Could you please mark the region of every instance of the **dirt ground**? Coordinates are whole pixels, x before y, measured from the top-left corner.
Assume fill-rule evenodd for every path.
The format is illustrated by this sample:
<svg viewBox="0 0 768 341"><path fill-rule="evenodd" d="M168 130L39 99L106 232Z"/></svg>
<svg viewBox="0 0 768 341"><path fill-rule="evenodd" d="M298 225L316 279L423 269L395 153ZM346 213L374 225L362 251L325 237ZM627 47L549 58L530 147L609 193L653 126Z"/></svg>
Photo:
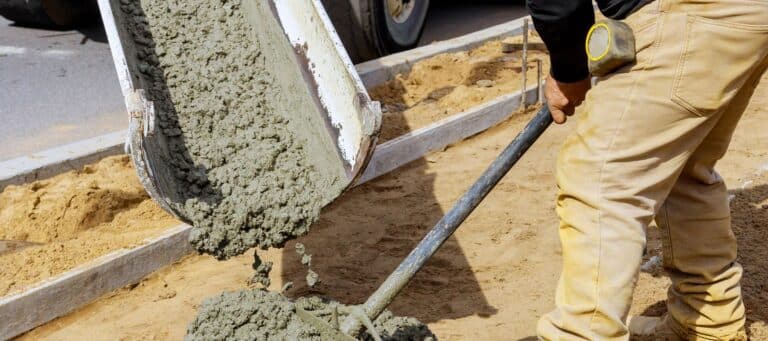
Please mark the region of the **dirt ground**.
<svg viewBox="0 0 768 341"><path fill-rule="evenodd" d="M555 211L555 158L562 140L572 128L571 123L551 128L485 200L395 301L391 307L396 314L413 316L427 323L440 340L490 339L533 339L537 319L553 307L554 292L561 260ZM346 303L360 303L367 297L476 178L529 119L530 113L517 115L498 126L356 188L326 208L310 234L281 248L258 253L267 261L274 261L270 290L280 290L288 281L295 284L286 293L294 298L309 293L325 295ZM244 255L221 263L208 256L191 256L161 270L136 285L116 291L87 306L25 334L20 339L181 339L201 300L223 291L244 288L251 275L252 255ZM768 255L761 245L766 237L765 225L768 220L768 110L768 82L764 79L734 138L730 150L719 168L732 191L733 222L740 244L740 260L746 271L743 286L749 317L749 328L755 340L768 340L768 296L765 292ZM421 82L413 71L408 81L422 86L391 97L371 92L386 105L404 104L383 122L404 122L409 128L385 128L385 138L421 126L416 112L409 118L408 106L445 105L449 112L459 112L447 102L428 98L446 84ZM661 314L668 280L662 272L652 267L650 271L641 275L631 313ZM319 284L310 289L305 283L306 270L293 248L300 241L313 256L312 269L321 275ZM649 229L650 257L660 254L658 230ZM450 95L464 87L474 91L468 78L472 72L454 80ZM458 101L457 108L467 103Z"/></svg>
<svg viewBox="0 0 768 341"><path fill-rule="evenodd" d="M502 41L492 41L470 51L438 55L416 63L408 73L399 75L382 85L370 90L371 97L381 102L383 114L380 142L389 140L444 118L500 96L519 91L522 87L522 70L521 51L502 53ZM543 51L530 50L528 54L527 87L535 86L537 79L536 59L542 60L542 69L548 69L548 59Z"/></svg>
<svg viewBox="0 0 768 341"><path fill-rule="evenodd" d="M136 246L146 239L157 235L168 227L180 224L151 201L139 182L127 155L106 158L95 164L48 179L19 186L9 186L0 193L0 239L26 243L30 246L17 251L0 254L0 296L19 291L43 279L56 275L116 250Z"/></svg>

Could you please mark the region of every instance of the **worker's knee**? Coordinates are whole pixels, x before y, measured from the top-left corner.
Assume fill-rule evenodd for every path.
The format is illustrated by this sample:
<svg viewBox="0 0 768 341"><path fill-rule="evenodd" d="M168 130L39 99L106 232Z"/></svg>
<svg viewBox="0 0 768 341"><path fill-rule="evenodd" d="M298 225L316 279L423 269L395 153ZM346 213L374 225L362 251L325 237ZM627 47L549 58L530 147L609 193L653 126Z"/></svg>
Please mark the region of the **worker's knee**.
<svg viewBox="0 0 768 341"><path fill-rule="evenodd" d="M603 162L603 156L596 153L590 153L590 149L585 144L584 138L574 133L566 139L559 152L557 162L556 171L557 183L560 190L567 192L591 192L595 191L598 185L600 169Z"/></svg>

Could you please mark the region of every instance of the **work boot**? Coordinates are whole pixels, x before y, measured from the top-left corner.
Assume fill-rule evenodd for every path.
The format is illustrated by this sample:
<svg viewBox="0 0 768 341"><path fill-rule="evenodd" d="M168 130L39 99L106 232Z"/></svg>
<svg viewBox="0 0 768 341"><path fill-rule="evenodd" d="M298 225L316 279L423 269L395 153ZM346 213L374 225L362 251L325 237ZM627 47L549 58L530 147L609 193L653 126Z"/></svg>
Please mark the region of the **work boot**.
<svg viewBox="0 0 768 341"><path fill-rule="evenodd" d="M672 318L665 314L663 317L639 316L630 317L628 324L628 328L630 332L630 339L633 341L674 341L697 340L710 340L747 341L748 339L745 329L740 330L736 335L729 338L708 338L710 337L703 338L690 335L686 338L675 333L674 327L674 323L669 320Z"/></svg>
<svg viewBox="0 0 768 341"><path fill-rule="evenodd" d="M662 317L646 316L632 316L629 320L628 327L630 332L631 340L636 341L650 341L654 340L665 341L684 341L684 339L676 334L674 332L668 325L667 322L668 317L666 315Z"/></svg>

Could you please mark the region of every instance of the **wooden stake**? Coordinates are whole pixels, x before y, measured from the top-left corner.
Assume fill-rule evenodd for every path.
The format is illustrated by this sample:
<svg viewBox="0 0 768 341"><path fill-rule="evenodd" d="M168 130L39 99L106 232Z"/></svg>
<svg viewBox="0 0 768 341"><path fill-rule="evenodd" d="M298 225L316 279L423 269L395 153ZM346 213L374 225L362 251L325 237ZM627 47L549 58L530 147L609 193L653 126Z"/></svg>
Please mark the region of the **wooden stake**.
<svg viewBox="0 0 768 341"><path fill-rule="evenodd" d="M542 60L540 59L536 59L537 69L537 103L539 104L543 104L543 100L544 100L543 96L542 77Z"/></svg>
<svg viewBox="0 0 768 341"><path fill-rule="evenodd" d="M523 40L522 63L522 87L521 91L522 95L521 102L521 107L524 112L527 108L527 98L526 94L527 84L527 63L528 41L528 19L526 18L523 23Z"/></svg>

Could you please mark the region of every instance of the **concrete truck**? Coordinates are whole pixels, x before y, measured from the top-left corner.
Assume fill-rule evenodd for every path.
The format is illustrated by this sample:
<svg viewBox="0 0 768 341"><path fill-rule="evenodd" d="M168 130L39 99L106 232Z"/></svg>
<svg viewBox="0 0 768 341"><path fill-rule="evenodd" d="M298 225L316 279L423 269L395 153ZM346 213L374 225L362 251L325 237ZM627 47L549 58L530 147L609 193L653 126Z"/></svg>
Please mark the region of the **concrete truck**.
<svg viewBox="0 0 768 341"><path fill-rule="evenodd" d="M354 62L359 62L400 51L412 48L417 44L422 32L430 0L321 0L329 15L349 55ZM98 20L98 11L96 0L0 0L0 15L20 25L61 29L74 27Z"/></svg>

